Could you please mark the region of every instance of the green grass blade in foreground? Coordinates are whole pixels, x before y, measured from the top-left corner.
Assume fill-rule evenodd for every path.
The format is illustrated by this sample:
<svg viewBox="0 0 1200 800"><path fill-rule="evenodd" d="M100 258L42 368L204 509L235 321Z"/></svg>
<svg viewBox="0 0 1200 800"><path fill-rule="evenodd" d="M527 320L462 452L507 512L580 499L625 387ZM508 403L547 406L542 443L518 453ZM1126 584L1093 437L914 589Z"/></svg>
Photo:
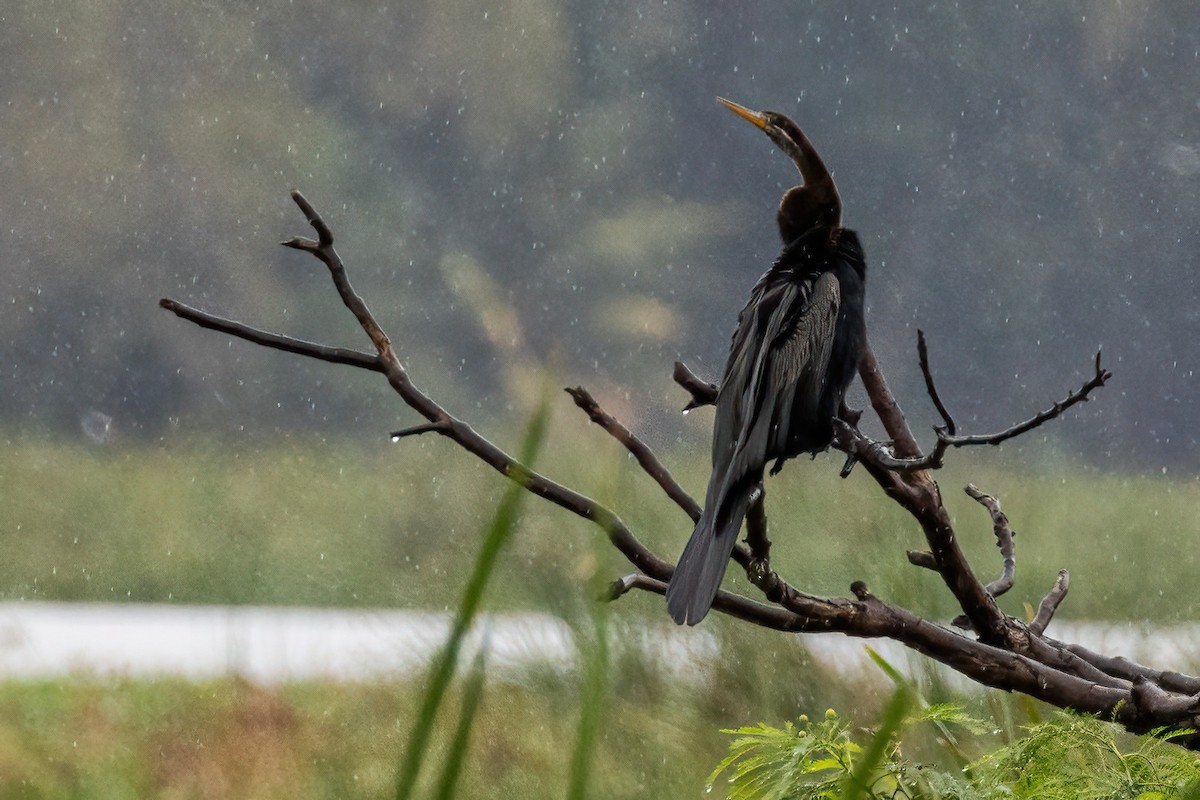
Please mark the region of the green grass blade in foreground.
<svg viewBox="0 0 1200 800"><path fill-rule="evenodd" d="M576 626L575 633L581 644L577 649L582 662L582 689L580 715L576 742L571 761L567 796L568 800L581 800L585 798L591 770L592 762L606 702L609 666L608 633L608 603L593 600L589 606L592 623L591 640L582 645L582 626Z"/></svg>
<svg viewBox="0 0 1200 800"><path fill-rule="evenodd" d="M889 677L898 688L906 689L910 694L912 705L917 706L917 712L902 724L903 728L924 722L931 723L938 729L943 749L957 761L960 767L965 767L970 760L960 747L957 738L949 727L949 722L962 726L974 734L983 734L989 729L983 722L972 717L959 707L952 704L930 704L924 697L916 684L907 678L875 649L867 646L866 651L875 664Z"/></svg>
<svg viewBox="0 0 1200 800"><path fill-rule="evenodd" d="M459 721L447 755L434 797L440 800L448 800L453 797L468 746L472 727L482 694L485 681L485 662L488 645L486 638L475 659L464 689Z"/></svg>
<svg viewBox="0 0 1200 800"><path fill-rule="evenodd" d="M411 799L430 738L435 716L453 675L463 640L479 607L484 590L496 563L500 551L511 537L525 490L519 475L512 475L513 482L503 496L488 530L465 589L446 644L436 655L431 666L429 682L409 738L409 742L397 780L396 797L400 800ZM542 443L549 415L547 393L543 391L542 400L530 423L523 439L519 458L524 465L530 466Z"/></svg>
<svg viewBox="0 0 1200 800"><path fill-rule="evenodd" d="M903 726L913 702L911 689L907 685L901 684L897 688L885 709L881 724L865 747L862 757L858 760L844 782L842 796L846 800L854 800L858 798L869 798L873 796L872 788L873 776L884 763L887 758L890 746Z"/></svg>

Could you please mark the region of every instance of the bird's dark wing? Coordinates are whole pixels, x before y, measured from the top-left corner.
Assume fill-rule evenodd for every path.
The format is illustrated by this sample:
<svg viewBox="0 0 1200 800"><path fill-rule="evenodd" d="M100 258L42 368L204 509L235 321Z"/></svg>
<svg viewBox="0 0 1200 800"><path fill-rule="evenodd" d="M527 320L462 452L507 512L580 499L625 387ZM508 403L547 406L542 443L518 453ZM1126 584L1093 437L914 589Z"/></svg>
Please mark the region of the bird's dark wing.
<svg viewBox="0 0 1200 800"><path fill-rule="evenodd" d="M751 496L769 460L795 455L811 438L810 430L792 430L795 425L810 427L817 419L841 296L837 278L828 273L798 281L789 271L763 277L740 316L717 402L713 447L713 467L703 512L681 556L667 593L668 609L677 623L697 624L708 612L724 573Z"/></svg>
<svg viewBox="0 0 1200 800"><path fill-rule="evenodd" d="M825 444L815 441L810 431L794 429L796 425L819 423L824 412L819 406L823 395L841 297L838 280L830 273L821 273L814 281L789 281L765 295L759 309L754 309L756 336L747 342L749 352L733 353L720 394L731 393L730 397L719 397L714 443L714 472L723 467L730 485L749 473L759 474L767 462ZM724 449L725 460L718 461L718 447Z"/></svg>

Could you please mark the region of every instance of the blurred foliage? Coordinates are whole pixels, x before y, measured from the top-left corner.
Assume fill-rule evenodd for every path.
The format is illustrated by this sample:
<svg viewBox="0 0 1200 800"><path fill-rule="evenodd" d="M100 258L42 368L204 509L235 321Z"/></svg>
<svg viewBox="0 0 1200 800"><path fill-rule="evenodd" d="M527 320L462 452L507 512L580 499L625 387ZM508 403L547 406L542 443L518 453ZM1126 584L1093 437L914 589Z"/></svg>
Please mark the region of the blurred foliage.
<svg viewBox="0 0 1200 800"><path fill-rule="evenodd" d="M921 688L870 647L867 654L896 686L873 729L860 729L828 708L822 721L813 723L806 714L780 728L762 723L722 731L737 737L729 744L729 752L708 777L709 792L723 775L730 800L897 800L981 800L1015 798L1034 800L1117 800L1188 800L1200 796L1200 762L1194 753L1170 743L1185 733L1158 729L1138 738L1096 718L1058 709L1045 721L1032 700L1023 701L1031 723L1016 733L1012 725L1014 702L1000 703L992 693L990 716L1007 721L1007 729L987 724L957 702L929 702ZM1002 746L992 750L999 736Z"/></svg>
<svg viewBox="0 0 1200 800"><path fill-rule="evenodd" d="M289 798L380 798L393 796L397 754L421 698L415 683L307 683L265 687L234 678L202 683L173 680L134 680L81 675L64 682L0 682L0 796L18 798ZM718 673L701 684L677 681L629 648L614 651L610 722L597 731L588 796L610 798L701 797L707 774L730 748L729 736L718 729L744 726L737 734L747 746L770 746L782 757L800 756L793 748L801 742L850 754L870 742L883 719L890 692L872 681L848 684L844 676L824 674L799 656L749 694ZM883 765L896 785L938 790L895 797L1172 798L1171 785L1196 774L1196 756L1160 739L1132 737L1096 720L1049 712L1013 696L991 693L988 705L977 695L953 695L908 716ZM570 778L568 753L586 677L579 669L491 677L474 711L475 725L458 783L458 796L476 798L562 798ZM758 703L788 688L802 688L801 701L786 711ZM432 752L440 756L454 746L457 728L449 722L436 730ZM977 729L970 720L998 713L1013 720L1013 729ZM450 708L459 710L472 701L468 684L448 696ZM779 725L743 726L750 707ZM777 653L744 651L740 658L779 662ZM705 701L710 692L730 699L731 708L718 709ZM826 702L855 710L851 716L826 716ZM722 798L732 786L720 780L711 795ZM971 759L966 772L959 748ZM948 748L947 725L957 745ZM1010 789L985 794L985 786ZM798 726L781 721L802 716Z"/></svg>
<svg viewBox="0 0 1200 800"><path fill-rule="evenodd" d="M829 709L822 722L814 723L805 716L780 728L762 724L723 731L736 737L730 745L730 752L709 778L710 783L726 772L729 800L838 800L861 797L873 800L1001 800L1005 798L1036 800L1080 800L1085 799L1176 800L1195 797L1200 790L1200 763L1195 754L1174 745L1159 733L1134 738L1095 718L1060 712L1025 729L1020 738L967 764L945 770L904 757L900 736L918 725L964 725L976 738L985 732L984 724L951 705L931 706L904 720L905 703L892 704L879 727L869 732L863 745L856 743L851 724ZM852 779L873 748L882 754L858 783ZM893 698L903 700L905 689L901 688Z"/></svg>
<svg viewBox="0 0 1200 800"><path fill-rule="evenodd" d="M423 680L401 680L379 683L305 683L265 687L234 678L200 683L169 679L145 680L78 674L65 681L0 681L0 797L372 798L394 796L397 759L423 697ZM584 735L592 768L584 774L589 797L695 797L726 744L718 730L740 724L751 707L768 719L784 719L831 704L856 707L869 720L887 700L887 689L872 681L851 682L811 661L796 638L755 630L722 645L728 655L711 671L689 669L638 646L640 628L611 619L605 646L591 637L604 634L604 624L587 616L577 598L552 591L553 607L573 612L578 657L573 667L558 664L492 673L472 715L474 727L458 782L459 796L477 798L562 798L581 772L579 747L571 757L571 742ZM472 701L470 680L451 687L431 741L430 759L441 760L458 745L460 730L454 723ZM733 632L729 625L711 625L716 635ZM1015 704L1012 712L1023 722L1028 714ZM977 710L979 696L963 700ZM436 775L421 788L434 789Z"/></svg>
<svg viewBox="0 0 1200 800"><path fill-rule="evenodd" d="M507 486L501 477L440 437L410 438L392 445L384 436L368 446L295 434L264 446L222 445L203 439L111 447L69 444L24 435L0 437L0 547L0 598L16 599L450 608L457 606L464 573L478 551L481 528ZM1000 497L1017 534L1018 584L1000 603L1019 618L1036 605L1064 566L1072 571L1071 593L1059 613L1060 619L1188 622L1195 616L1186 602L1198 567L1193 534L1200 482L1115 476L990 448L982 453L955 452L938 478L967 554L983 577L999 575L1000 562L987 513L955 488L971 481ZM807 591L843 596L853 580L865 580L875 593L937 619L949 619L957 611L936 574L910 567L903 552L924 544L917 526L861 471L839 480L837 457L797 462L768 485L775 567ZM609 581L629 568L596 526L543 502L525 505L511 548L500 553L488 597L492 609L553 609L563 596L580 597L592 581ZM675 555L692 525L614 441L584 419L564 393L555 403L541 469L608 504L659 554ZM678 447L661 455L685 488L697 496L707 480L706 465ZM662 618L660 598L638 593L619 603L619 616ZM730 572L729 586L753 594L740 575ZM497 443L515 450L518 444L501 437Z"/></svg>
<svg viewBox="0 0 1200 800"><path fill-rule="evenodd" d="M869 315L875 348L916 423L930 422L912 352L915 326L927 329L943 395L966 428L995 428L1048 403L1083 375L1098 344L1118 381L1088 408L1053 427L1064 448L1118 467L1195 464L1200 161L1197 16L1179 3L895 6L815 3L757 7L538 0L372 4L14 0L0 12L0 175L6 267L0 273L0 423L80 435L80 421L101 413L120 436L175 436L173 425L234 438L306 427L324 435L386 431L393 402L369 377L256 349L182 324L154 307L163 294L295 336L366 346L314 263L274 245L306 227L285 193L300 187L329 218L354 278L423 385L485 417L527 411L529 365L554 359L603 399L625 397L636 429L668 443L686 431L666 375L676 356L715 377L744 296L777 252L772 207L796 176L770 144L715 106L715 93L794 115L836 171L849 225L861 230L870 261Z"/></svg>

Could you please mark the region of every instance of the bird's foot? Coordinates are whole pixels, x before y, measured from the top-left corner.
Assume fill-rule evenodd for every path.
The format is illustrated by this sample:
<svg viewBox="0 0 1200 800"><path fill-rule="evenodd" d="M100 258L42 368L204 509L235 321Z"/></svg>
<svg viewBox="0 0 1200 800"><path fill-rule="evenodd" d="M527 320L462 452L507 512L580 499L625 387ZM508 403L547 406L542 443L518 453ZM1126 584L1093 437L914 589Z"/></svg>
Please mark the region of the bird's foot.
<svg viewBox="0 0 1200 800"><path fill-rule="evenodd" d="M855 465L859 460L857 455L853 453L848 453L843 466L840 471L839 476L844 479L850 475Z"/></svg>
<svg viewBox="0 0 1200 800"><path fill-rule="evenodd" d="M853 409L849 407L843 402L839 409L838 418L845 422L852 427L857 428L859 422L864 412L860 409Z"/></svg>

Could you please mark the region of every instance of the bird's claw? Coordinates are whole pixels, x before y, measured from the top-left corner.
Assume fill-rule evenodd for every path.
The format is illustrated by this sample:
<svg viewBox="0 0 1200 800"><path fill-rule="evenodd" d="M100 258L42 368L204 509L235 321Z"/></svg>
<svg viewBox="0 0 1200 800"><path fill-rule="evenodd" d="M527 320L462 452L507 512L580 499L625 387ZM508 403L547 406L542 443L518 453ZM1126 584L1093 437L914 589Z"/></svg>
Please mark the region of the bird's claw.
<svg viewBox="0 0 1200 800"><path fill-rule="evenodd" d="M858 424L861 419L863 412L861 409L851 409L843 403L840 408L837 417L853 428L857 428Z"/></svg>

